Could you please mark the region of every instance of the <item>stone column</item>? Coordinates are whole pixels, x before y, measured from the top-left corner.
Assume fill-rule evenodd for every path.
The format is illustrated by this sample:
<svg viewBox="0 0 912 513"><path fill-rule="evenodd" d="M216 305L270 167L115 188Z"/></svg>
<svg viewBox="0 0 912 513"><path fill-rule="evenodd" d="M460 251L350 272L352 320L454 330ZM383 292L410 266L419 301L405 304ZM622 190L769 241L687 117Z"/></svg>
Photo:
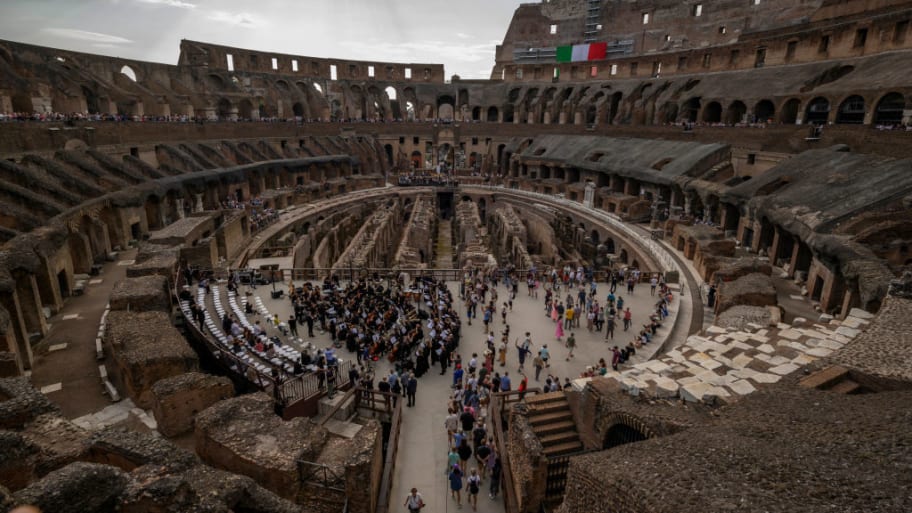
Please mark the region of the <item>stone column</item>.
<svg viewBox="0 0 912 513"><path fill-rule="evenodd" d="M177 219L182 219L185 217L184 204L184 198L175 198L175 207Z"/></svg>
<svg viewBox="0 0 912 513"><path fill-rule="evenodd" d="M204 210L205 210L203 200L203 194L201 193L196 193L195 196L195 202L193 211L196 212L200 212Z"/></svg>

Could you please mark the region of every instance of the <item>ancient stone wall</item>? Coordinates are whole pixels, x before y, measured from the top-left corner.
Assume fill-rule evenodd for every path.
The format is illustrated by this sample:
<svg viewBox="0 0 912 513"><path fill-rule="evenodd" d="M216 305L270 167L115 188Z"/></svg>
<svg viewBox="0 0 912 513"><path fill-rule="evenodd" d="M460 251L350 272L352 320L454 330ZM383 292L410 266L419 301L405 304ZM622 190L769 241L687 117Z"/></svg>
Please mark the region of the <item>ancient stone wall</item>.
<svg viewBox="0 0 912 513"><path fill-rule="evenodd" d="M419 196L415 201L411 209L409 220L393 261L396 267L413 269L426 268L433 258L437 212L436 203L432 197Z"/></svg>
<svg viewBox="0 0 912 513"><path fill-rule="evenodd" d="M135 403L143 408L150 408L153 404L152 386L161 379L198 369L198 358L181 333L171 325L170 314L159 311L139 312L111 311L107 318L107 327L104 340L106 345L110 347L127 395L133 399Z"/></svg>
<svg viewBox="0 0 912 513"><path fill-rule="evenodd" d="M170 313L171 306L170 295L168 289L169 277L164 275L152 275L139 277L129 277L116 283L110 297L110 310L115 311L122 311L143 312L156 311Z"/></svg>
<svg viewBox="0 0 912 513"><path fill-rule="evenodd" d="M251 477L266 488L285 498L294 500L300 491L302 482L297 461L301 459L309 461L316 460L327 440L326 429L316 427L303 417L286 422L273 413L273 400L267 395L260 393L220 401L197 415L195 429L196 451L205 462L219 468Z"/></svg>
<svg viewBox="0 0 912 513"><path fill-rule="evenodd" d="M158 425L158 430L166 436L173 437L189 431L193 429L195 415L221 400L228 399L234 395L234 386L228 378L193 372L174 376L160 380L153 385L152 389L153 401L152 410Z"/></svg>
<svg viewBox="0 0 912 513"><path fill-rule="evenodd" d="M478 204L473 201L459 201L456 205L454 221L454 226L456 241L459 253L459 267L464 268L468 266L484 269L496 266L497 262L488 245L488 235L487 230L480 216Z"/></svg>
<svg viewBox="0 0 912 513"><path fill-rule="evenodd" d="M335 272L351 269L357 270L364 268L381 268L389 266L389 249L398 239L397 235L402 227L400 223L401 219L401 204L398 198L390 201L390 203L381 207L368 218L362 221L362 226L349 243L345 250L336 260L333 266Z"/></svg>

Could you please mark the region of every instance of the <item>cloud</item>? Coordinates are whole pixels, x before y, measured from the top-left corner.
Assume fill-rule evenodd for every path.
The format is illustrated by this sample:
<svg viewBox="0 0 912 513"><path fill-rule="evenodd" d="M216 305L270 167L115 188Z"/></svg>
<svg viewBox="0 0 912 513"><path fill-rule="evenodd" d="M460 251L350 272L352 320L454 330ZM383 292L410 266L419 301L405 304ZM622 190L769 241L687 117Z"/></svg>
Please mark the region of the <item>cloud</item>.
<svg viewBox="0 0 912 513"><path fill-rule="evenodd" d="M459 38L462 39L470 39L473 37L470 35L465 33L459 32L458 31L455 35Z"/></svg>
<svg viewBox="0 0 912 513"><path fill-rule="evenodd" d="M394 60L404 62L422 62L435 63L445 61L477 62L490 60L494 50L489 43L471 44L461 44L457 42L428 40L399 43L392 43L373 40L375 41L342 41L340 45L350 49L364 59L377 60Z"/></svg>
<svg viewBox="0 0 912 513"><path fill-rule="evenodd" d="M58 28L44 28L40 31L51 35L64 38L91 42L100 44L111 45L132 44L132 40L117 36L108 34L80 30L76 29Z"/></svg>
<svg viewBox="0 0 912 513"><path fill-rule="evenodd" d="M236 26L248 28L256 28L264 26L265 22L261 19L249 13L243 12L233 13L225 11L214 11L209 18L210 20Z"/></svg>
<svg viewBox="0 0 912 513"><path fill-rule="evenodd" d="M140 3L161 5L170 7L188 9L195 9L198 5L187 2L180 0L136 0Z"/></svg>

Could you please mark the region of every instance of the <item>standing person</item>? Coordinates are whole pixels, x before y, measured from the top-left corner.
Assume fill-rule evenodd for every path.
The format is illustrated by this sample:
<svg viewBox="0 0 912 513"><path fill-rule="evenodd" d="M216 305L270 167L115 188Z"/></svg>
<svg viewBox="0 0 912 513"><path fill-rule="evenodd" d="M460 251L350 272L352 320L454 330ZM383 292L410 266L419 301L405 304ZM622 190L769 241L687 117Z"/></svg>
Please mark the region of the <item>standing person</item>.
<svg viewBox="0 0 912 513"><path fill-rule="evenodd" d="M297 320L293 314L288 317L289 318L287 322L290 332L290 333L296 337L298 336L297 327Z"/></svg>
<svg viewBox="0 0 912 513"><path fill-rule="evenodd" d="M575 337L572 331L567 340L567 346L569 350L568 357L567 355L566 361L570 361L570 359L574 356L573 353L576 343Z"/></svg>
<svg viewBox="0 0 912 513"><path fill-rule="evenodd" d="M417 388L418 383L414 373L410 373L408 381L406 386L407 402L407 406L411 407L415 406L415 400Z"/></svg>
<svg viewBox="0 0 912 513"><path fill-rule="evenodd" d="M549 359L550 361L550 353L547 344L543 344L542 348L539 350L539 354L546 368L550 367Z"/></svg>
<svg viewBox="0 0 912 513"><path fill-rule="evenodd" d="M489 498L493 500L499 495L502 468L502 464L500 456L496 452L489 458L494 461L491 467L491 478L489 494Z"/></svg>
<svg viewBox="0 0 912 513"><path fill-rule="evenodd" d="M467 438L463 438L460 444L457 449L457 453L459 457L460 461L460 468L468 468L468 463L474 453L471 447Z"/></svg>
<svg viewBox="0 0 912 513"><path fill-rule="evenodd" d="M476 469L471 469L470 475L467 479L468 491L468 502L471 504L473 511L477 511L477 496L480 490L481 477L477 473Z"/></svg>
<svg viewBox="0 0 912 513"><path fill-rule="evenodd" d="M518 372L522 372L524 368L524 364L527 354L527 349L519 344L517 339L514 344L517 350L519 365Z"/></svg>
<svg viewBox="0 0 912 513"><path fill-rule="evenodd" d="M535 380L539 382L540 373L544 367L544 362L540 355L536 355L536 356L533 360L533 366L535 370Z"/></svg>
<svg viewBox="0 0 912 513"><path fill-rule="evenodd" d="M502 367L506 365L507 342L507 338L503 337L499 348L498 357L499 365Z"/></svg>
<svg viewBox="0 0 912 513"><path fill-rule="evenodd" d="M631 324L632 318L632 314L629 307L628 306L625 310L623 315L624 331L628 331L629 328Z"/></svg>
<svg viewBox="0 0 912 513"><path fill-rule="evenodd" d="M616 324L613 314L606 319L606 334L605 338L606 342L609 338L612 340L614 339L614 331Z"/></svg>
<svg viewBox="0 0 912 513"><path fill-rule="evenodd" d="M653 297L655 294L658 283L658 279L657 275L654 274L650 280L650 293Z"/></svg>
<svg viewBox="0 0 912 513"><path fill-rule="evenodd" d="M335 385L336 373L335 366L328 366L326 369L326 374L327 396L329 399L333 399L335 391Z"/></svg>
<svg viewBox="0 0 912 513"><path fill-rule="evenodd" d="M406 498L404 505L408 509L409 513L418 513L425 505L422 496L418 493L417 488L412 488L410 494Z"/></svg>
<svg viewBox="0 0 912 513"><path fill-rule="evenodd" d="M457 508L461 508L461 494L463 473L458 464L453 466L449 474L449 480L452 498L457 501Z"/></svg>
<svg viewBox="0 0 912 513"><path fill-rule="evenodd" d="M520 400L523 400L527 389L528 384L528 380L527 376L523 373L521 373L522 379L518 387L519 397Z"/></svg>
<svg viewBox="0 0 912 513"><path fill-rule="evenodd" d="M555 334L557 341L561 341L561 339L564 335L563 323L559 322L558 322L556 327Z"/></svg>
<svg viewBox="0 0 912 513"><path fill-rule="evenodd" d="M447 458L448 463L444 473L448 475L453 467L458 465L459 456L456 450L455 445L451 445Z"/></svg>

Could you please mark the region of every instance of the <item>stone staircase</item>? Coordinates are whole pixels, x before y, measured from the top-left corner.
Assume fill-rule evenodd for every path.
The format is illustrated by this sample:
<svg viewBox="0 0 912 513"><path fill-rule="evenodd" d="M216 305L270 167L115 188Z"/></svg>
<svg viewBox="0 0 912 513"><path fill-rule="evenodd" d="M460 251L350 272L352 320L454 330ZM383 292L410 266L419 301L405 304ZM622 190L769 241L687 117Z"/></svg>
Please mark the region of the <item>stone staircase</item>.
<svg viewBox="0 0 912 513"><path fill-rule="evenodd" d="M452 219L446 219L444 220L439 220L438 224L437 235L434 252L435 255L434 268L439 269L454 269L454 263L452 225Z"/></svg>
<svg viewBox="0 0 912 513"><path fill-rule="evenodd" d="M559 391L525 397L525 402L528 408L528 418L534 432L539 439L544 449L544 454L549 457L558 456L581 451L583 446L578 434L567 399L563 391Z"/></svg>
<svg viewBox="0 0 912 513"><path fill-rule="evenodd" d="M834 365L821 370L810 375L802 379L799 384L805 387L831 391L837 393L845 394L862 393L862 388L860 384L851 379L848 369L837 365Z"/></svg>

